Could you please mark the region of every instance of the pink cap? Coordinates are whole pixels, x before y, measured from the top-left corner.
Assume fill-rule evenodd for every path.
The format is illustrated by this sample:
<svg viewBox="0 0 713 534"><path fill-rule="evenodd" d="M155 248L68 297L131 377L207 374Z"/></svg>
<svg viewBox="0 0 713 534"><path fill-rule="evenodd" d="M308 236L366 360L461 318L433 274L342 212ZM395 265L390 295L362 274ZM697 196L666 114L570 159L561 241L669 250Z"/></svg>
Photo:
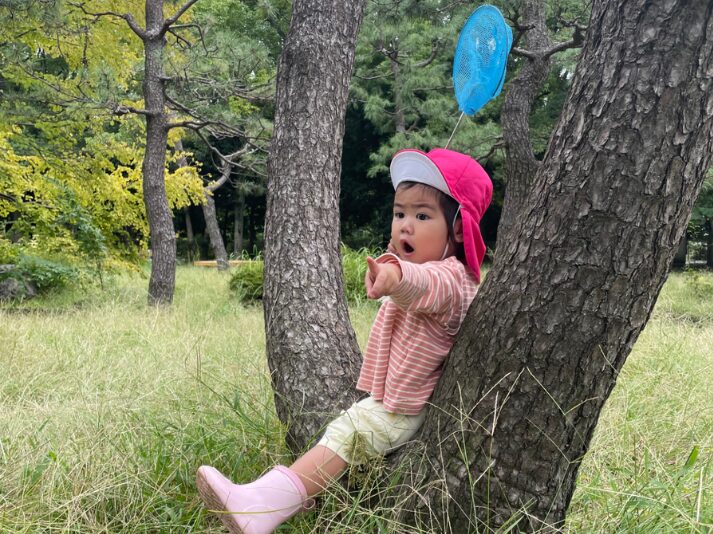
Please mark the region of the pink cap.
<svg viewBox="0 0 713 534"><path fill-rule="evenodd" d="M402 181L412 181L432 186L456 200L460 205L460 210L463 226L464 248L467 263L480 283L480 268L486 251L486 247L481 234L479 224L482 217L490 203L492 196L492 182L481 166L471 157L461 153L445 149L434 149L427 153L413 149L407 149L398 152L392 159L390 170L394 190Z"/></svg>

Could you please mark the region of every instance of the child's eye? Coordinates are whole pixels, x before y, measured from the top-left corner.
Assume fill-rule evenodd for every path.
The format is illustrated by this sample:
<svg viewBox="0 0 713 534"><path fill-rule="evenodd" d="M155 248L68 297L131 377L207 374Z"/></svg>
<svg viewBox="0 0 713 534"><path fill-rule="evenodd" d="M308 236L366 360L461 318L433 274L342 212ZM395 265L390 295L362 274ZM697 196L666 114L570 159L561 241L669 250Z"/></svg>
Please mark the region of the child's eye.
<svg viewBox="0 0 713 534"><path fill-rule="evenodd" d="M400 219L404 217L404 213L402 212L394 212L394 218L396 219Z"/></svg>
<svg viewBox="0 0 713 534"><path fill-rule="evenodd" d="M429 219L429 217L427 214L423 213L418 213L416 216L417 219L420 220L424 221Z"/></svg>

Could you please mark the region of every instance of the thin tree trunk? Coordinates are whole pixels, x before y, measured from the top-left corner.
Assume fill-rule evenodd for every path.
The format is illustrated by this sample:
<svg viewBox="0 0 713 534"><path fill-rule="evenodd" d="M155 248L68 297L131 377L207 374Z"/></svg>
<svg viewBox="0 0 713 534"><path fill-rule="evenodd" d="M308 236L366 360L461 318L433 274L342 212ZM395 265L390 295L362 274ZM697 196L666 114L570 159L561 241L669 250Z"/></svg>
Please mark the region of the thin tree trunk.
<svg viewBox="0 0 713 534"><path fill-rule="evenodd" d="M357 33L366 0L295 0L292 18L278 68L275 127L268 163L264 301L268 359L272 374L277 412L281 420L288 424L288 443L295 450L301 450L318 433L324 422L357 396L354 388L361 358L355 335L349 323L339 252L339 185L345 113Z"/></svg>
<svg viewBox="0 0 713 534"><path fill-rule="evenodd" d="M708 239L706 239L706 264L709 268L713 269L713 217L708 219L707 223L708 225Z"/></svg>
<svg viewBox="0 0 713 534"><path fill-rule="evenodd" d="M163 10L163 1L155 0L147 0L145 5L146 21L146 36L144 40L145 58L145 69L143 90L146 112L146 149L142 168L143 176L143 192L150 233L151 259L151 273L149 282L148 299L150 304L168 304L172 302L175 284L176 252L175 232L166 194L164 177L168 132L163 83L163 72L162 59L164 44L164 38L161 29L164 23Z"/></svg>
<svg viewBox="0 0 713 534"><path fill-rule="evenodd" d="M394 103L395 107L394 112L394 117L395 131L398 133L405 133L406 129L406 124L404 107L402 93L402 84L400 68L398 61L398 50L395 46L389 58L393 79Z"/></svg>
<svg viewBox="0 0 713 534"><path fill-rule="evenodd" d="M194 261L195 253L195 239L189 207L185 207L184 212L185 222L186 228L188 248L188 258L190 262Z"/></svg>
<svg viewBox="0 0 713 534"><path fill-rule="evenodd" d="M184 210L184 219L186 228L188 261L192 262L194 258L195 244L195 240L192 223L190 216L190 208L186 207ZM174 144L174 150L181 155L178 160L178 164L179 168L188 167L189 164L187 159L183 153L184 149L182 142L179 138Z"/></svg>
<svg viewBox="0 0 713 534"><path fill-rule="evenodd" d="M410 521L428 520L436 531L458 533L499 526L522 509L518 530L532 530L560 526L572 496L581 460L586 453L601 410L632 347L648 319L687 224L713 153L713 5L708 2L633 0L599 0L594 2L591 24L570 95L522 213L518 238L502 243L494 265L469 312L432 400L439 410L429 410L422 433L429 461L413 484L423 490Z"/></svg>
<svg viewBox="0 0 713 534"><path fill-rule="evenodd" d="M229 163L224 162L220 179L204 188L204 195L205 201L202 205L203 212L206 224L206 230L208 234L210 243L216 259L218 270L227 270L229 267L228 256L218 223L214 200L212 194L227 181L230 175L232 167Z"/></svg>
<svg viewBox="0 0 713 534"><path fill-rule="evenodd" d="M239 186L236 190L237 198L234 216L233 252L236 257L241 256L243 249L244 216L245 206L245 193Z"/></svg>
<svg viewBox="0 0 713 534"><path fill-rule="evenodd" d="M687 233L684 233L678 246L673 260L673 267L682 268L686 266L688 249L688 238Z"/></svg>

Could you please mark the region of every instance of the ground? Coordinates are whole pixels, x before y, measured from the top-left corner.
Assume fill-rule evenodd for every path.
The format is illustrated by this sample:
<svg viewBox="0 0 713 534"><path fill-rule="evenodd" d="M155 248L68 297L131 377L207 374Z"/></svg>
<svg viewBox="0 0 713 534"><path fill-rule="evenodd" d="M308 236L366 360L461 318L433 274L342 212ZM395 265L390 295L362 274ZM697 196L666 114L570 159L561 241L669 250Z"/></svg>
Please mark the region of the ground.
<svg viewBox="0 0 713 534"><path fill-rule="evenodd" d="M193 478L196 469L201 463L212 463L238 480L249 480L276 462L290 462L282 442L283 429L275 417L264 351L262 308L240 304L228 291L228 275L207 269L183 267L178 273L175 302L170 309L158 310L145 306L147 280L134 274L110 278L103 289L91 288L85 293L61 294L0 310L0 532L156 532L221 531L197 500ZM710 468L713 445L713 399L709 388L713 363L713 274L702 272L674 273L664 288L650 322L635 347L602 414L589 454L584 459L566 530L572 532L709 532L713 527L713 474ZM290 523L283 532L349 532L400 531L387 509L365 507L362 490L348 493L338 487L323 500L319 510ZM362 347L377 307L373 303L352 306L351 313ZM374 478L367 476L363 488L375 491Z"/></svg>

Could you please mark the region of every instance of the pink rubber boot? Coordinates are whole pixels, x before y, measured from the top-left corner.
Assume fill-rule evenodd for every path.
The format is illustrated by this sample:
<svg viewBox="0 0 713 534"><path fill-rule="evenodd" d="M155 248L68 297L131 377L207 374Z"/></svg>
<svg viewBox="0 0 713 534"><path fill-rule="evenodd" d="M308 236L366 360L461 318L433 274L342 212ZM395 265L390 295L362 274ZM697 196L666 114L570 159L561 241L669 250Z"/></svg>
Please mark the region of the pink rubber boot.
<svg viewBox="0 0 713 534"><path fill-rule="evenodd" d="M198 469L196 481L199 493L210 510L216 513L231 534L269 534L278 526L292 517L300 511L310 508L314 504L314 500L308 498L305 488L298 475L285 466L277 466L254 482L243 485L234 484L213 467L203 465Z"/></svg>

